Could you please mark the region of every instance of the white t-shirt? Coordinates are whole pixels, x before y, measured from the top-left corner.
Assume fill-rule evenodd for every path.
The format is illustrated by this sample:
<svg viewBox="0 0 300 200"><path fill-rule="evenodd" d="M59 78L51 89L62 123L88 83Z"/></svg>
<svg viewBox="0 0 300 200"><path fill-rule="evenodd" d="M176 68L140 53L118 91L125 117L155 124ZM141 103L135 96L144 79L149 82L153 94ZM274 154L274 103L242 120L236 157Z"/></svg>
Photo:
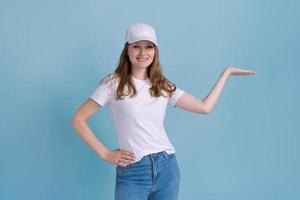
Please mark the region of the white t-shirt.
<svg viewBox="0 0 300 200"><path fill-rule="evenodd" d="M109 76L106 76L102 82L98 86L90 97L92 99L102 106L108 104L112 115L118 138L119 149L128 151L134 153L135 157L135 162L141 160L143 156L154 153L165 151L168 153L175 153L175 149L172 144L171 144L164 128L164 121L167 105L168 104L176 108L176 102L185 92L177 87L171 98L162 96L158 97L153 97L150 95L149 88L151 87L151 83L149 79L145 80L138 79L132 76L135 86L137 92L137 96L131 98L127 96L122 100L116 100L117 81L111 80L105 83Z"/></svg>

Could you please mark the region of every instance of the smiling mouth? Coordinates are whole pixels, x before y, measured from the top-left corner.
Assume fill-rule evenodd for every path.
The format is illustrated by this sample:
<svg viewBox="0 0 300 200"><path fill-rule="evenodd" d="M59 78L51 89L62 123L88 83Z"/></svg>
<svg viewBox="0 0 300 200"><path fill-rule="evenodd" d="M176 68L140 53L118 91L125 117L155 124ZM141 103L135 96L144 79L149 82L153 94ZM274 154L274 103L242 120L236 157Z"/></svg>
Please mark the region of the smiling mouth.
<svg viewBox="0 0 300 200"><path fill-rule="evenodd" d="M137 58L138 61L143 62L147 61L149 59L147 58Z"/></svg>

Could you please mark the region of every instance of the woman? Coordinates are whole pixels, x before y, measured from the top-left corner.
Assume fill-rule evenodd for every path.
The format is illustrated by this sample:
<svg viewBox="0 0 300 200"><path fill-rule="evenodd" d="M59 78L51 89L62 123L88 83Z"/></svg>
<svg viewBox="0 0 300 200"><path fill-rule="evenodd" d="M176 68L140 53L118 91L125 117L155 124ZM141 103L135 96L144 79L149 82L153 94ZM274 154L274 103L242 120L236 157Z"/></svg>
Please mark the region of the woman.
<svg viewBox="0 0 300 200"><path fill-rule="evenodd" d="M255 75L254 71L238 69L230 67L226 68L213 88L207 96L203 99L198 99L177 87L162 75L155 31L153 27L147 24L140 23L130 25L127 30L126 34L125 45L121 54L119 64L114 73L110 74L103 79L93 93L79 109L77 110L72 119L72 125L83 139L89 144L91 148L105 160L110 163L116 165L116 174L115 199L130 200L145 200L149 199L156 200L173 200L177 199L179 190L180 172L176 159L175 153L175 149L169 140L164 128L163 122L167 105L184 109L188 111L202 114L206 114L210 113L218 99L225 83L226 79L231 75ZM86 122L97 110L106 104L109 105L117 132L119 148L116 150L108 150L96 137L88 126Z"/></svg>

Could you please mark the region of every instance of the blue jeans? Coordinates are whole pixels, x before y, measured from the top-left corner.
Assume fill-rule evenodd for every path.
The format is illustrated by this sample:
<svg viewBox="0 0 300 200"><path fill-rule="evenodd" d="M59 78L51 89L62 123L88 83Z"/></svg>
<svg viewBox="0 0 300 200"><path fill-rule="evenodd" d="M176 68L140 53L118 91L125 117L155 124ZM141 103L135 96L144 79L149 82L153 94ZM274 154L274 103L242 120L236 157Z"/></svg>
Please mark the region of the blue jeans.
<svg viewBox="0 0 300 200"><path fill-rule="evenodd" d="M175 154L168 154L164 151L162 152L156 153L145 156L139 161L135 163L131 164L126 167L116 166L116 171L115 200L177 200L179 191L180 175L180 171L177 162Z"/></svg>

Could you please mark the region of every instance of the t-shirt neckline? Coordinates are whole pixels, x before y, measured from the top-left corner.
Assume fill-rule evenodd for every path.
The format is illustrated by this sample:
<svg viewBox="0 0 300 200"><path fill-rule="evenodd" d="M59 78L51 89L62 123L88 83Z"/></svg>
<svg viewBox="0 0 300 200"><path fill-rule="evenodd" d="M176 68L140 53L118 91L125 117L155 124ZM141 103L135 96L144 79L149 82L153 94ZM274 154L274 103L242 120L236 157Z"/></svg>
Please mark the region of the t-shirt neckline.
<svg viewBox="0 0 300 200"><path fill-rule="evenodd" d="M137 81L144 82L148 82L149 80L149 78L145 79L139 79L133 76L132 77L133 79Z"/></svg>

